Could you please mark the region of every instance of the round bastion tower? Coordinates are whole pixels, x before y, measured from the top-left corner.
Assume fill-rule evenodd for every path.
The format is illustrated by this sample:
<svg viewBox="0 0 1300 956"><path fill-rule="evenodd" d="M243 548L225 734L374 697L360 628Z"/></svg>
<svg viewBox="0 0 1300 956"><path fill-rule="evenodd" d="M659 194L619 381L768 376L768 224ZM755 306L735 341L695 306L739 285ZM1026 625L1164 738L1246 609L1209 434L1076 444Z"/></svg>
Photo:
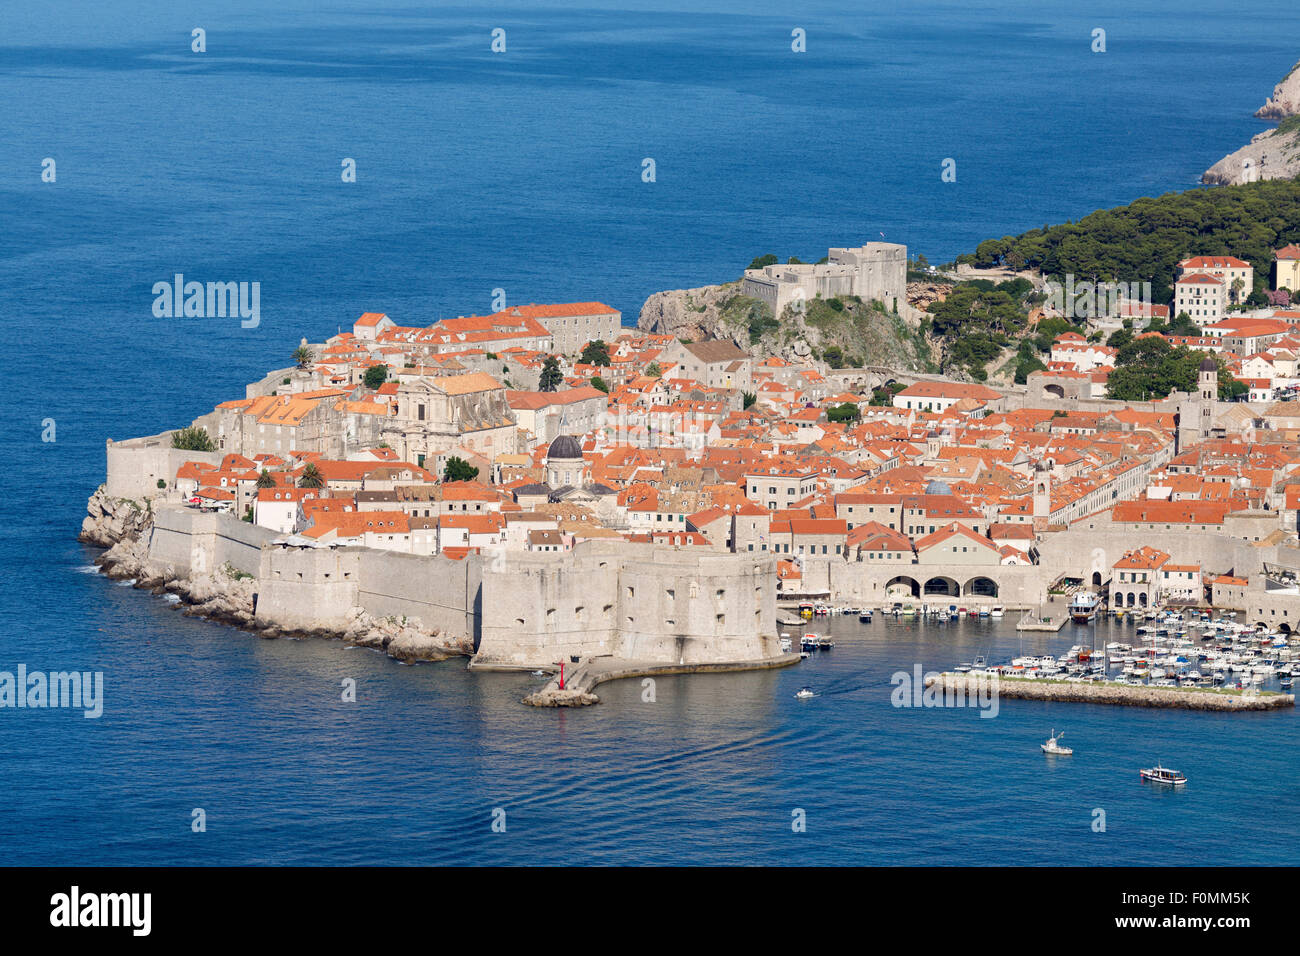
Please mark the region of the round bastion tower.
<svg viewBox="0 0 1300 956"><path fill-rule="evenodd" d="M546 483L553 489L567 486L578 487L582 485L585 464L580 445L576 438L568 435L560 435L552 441L548 449L545 461Z"/></svg>

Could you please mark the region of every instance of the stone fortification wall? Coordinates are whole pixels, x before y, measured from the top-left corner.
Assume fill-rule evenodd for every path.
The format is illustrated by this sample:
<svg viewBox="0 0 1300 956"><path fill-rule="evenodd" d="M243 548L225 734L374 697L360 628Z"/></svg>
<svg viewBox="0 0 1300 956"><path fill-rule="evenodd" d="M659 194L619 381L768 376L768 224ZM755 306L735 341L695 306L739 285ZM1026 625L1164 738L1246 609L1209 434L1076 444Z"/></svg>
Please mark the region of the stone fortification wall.
<svg viewBox="0 0 1300 956"><path fill-rule="evenodd" d="M689 663L755 660L780 654L776 636L774 559L592 541L564 555L518 555L490 567L483 574L482 637L475 663L502 666L541 666L572 657L615 656L626 660Z"/></svg>

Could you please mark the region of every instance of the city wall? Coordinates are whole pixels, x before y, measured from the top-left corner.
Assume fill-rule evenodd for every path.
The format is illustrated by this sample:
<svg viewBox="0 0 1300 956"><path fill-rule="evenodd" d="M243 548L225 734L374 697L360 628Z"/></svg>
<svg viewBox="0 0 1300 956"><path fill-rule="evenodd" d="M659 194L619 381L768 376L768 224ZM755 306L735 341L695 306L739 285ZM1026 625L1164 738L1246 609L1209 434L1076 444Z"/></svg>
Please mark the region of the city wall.
<svg viewBox="0 0 1300 956"><path fill-rule="evenodd" d="M119 441L107 440L106 445L106 474L105 491L110 497L134 499L157 498L165 493L157 487L158 480L172 481L181 465L188 461L201 461L220 466L222 455L216 452L206 453L171 448L172 430L155 435Z"/></svg>
<svg viewBox="0 0 1300 956"><path fill-rule="evenodd" d="M592 540L566 554L513 556L485 571L483 582L482 640L474 664L496 666L544 666L563 658L612 656L631 661L691 664L753 661L780 656L775 617L775 562L774 558Z"/></svg>

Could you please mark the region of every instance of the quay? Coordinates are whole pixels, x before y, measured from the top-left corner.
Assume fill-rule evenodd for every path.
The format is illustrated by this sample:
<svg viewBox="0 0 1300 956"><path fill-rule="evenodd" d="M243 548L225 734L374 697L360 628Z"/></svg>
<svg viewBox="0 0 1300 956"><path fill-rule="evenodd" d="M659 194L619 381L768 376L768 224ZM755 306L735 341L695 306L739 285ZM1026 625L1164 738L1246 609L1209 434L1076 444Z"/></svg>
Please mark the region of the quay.
<svg viewBox="0 0 1300 956"><path fill-rule="evenodd" d="M1240 691L1203 688L1175 688L1136 686L1113 683L1088 683L1040 678L1032 679L946 672L926 679L926 687L938 685L946 692L970 695L978 689L985 691L993 683L998 697L1051 701L1238 712L1282 709L1295 706L1295 695L1267 692L1245 693Z"/></svg>
<svg viewBox="0 0 1300 956"><path fill-rule="evenodd" d="M757 660L730 662L677 663L645 661L630 661L609 656L605 657L584 658L564 673L564 689L561 689L558 674L539 690L522 699L524 704L540 707L564 707L587 706L598 703L599 699L593 692L597 685L613 680L681 674L723 673L782 668L796 664L801 660L800 653L794 652ZM473 669L493 669L474 664Z"/></svg>

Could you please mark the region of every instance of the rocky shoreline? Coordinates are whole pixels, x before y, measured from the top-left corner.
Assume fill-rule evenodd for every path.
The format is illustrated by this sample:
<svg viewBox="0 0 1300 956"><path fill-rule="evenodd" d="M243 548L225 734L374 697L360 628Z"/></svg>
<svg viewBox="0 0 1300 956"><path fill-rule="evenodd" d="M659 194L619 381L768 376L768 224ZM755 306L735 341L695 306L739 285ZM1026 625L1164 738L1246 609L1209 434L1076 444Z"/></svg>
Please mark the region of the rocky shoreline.
<svg viewBox="0 0 1300 956"><path fill-rule="evenodd" d="M107 549L93 561L103 574L115 580L132 581L135 588L160 596L170 593L178 598L177 606L184 615L226 624L268 639L285 637L338 639L346 644L382 650L394 659L408 663L440 661L459 656L470 657L474 650L467 639L447 638L435 629L427 629L418 618L374 617L360 607L352 608L345 630L284 628L257 618L254 612L255 576L227 566L202 574L188 574L171 565L160 565L149 560L148 536L154 521L150 503L107 497L102 486L90 497L79 538L81 542Z"/></svg>

